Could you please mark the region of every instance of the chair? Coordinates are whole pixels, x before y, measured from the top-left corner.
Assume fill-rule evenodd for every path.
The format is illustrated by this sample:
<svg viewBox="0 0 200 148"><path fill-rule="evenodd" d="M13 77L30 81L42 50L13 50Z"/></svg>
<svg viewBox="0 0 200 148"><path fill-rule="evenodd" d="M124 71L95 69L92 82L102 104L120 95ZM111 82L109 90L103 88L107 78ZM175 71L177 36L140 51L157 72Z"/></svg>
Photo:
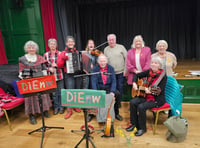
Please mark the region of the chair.
<svg viewBox="0 0 200 148"><path fill-rule="evenodd" d="M157 125L159 116L159 113L163 111L169 111L170 109L170 113L169 116L180 116L182 111L182 104L183 96L180 90L182 89L182 86L179 84L178 83L174 77L168 76L167 75L167 80L165 88L165 95L166 103L162 106L158 108L152 108L151 111L153 111L154 115L155 121L153 128L153 134L157 133L156 132Z"/></svg>
<svg viewBox="0 0 200 148"><path fill-rule="evenodd" d="M4 98L0 100L6 102L2 104L4 105L1 106L1 108L3 111L6 117L7 121L7 122L9 126L10 131L12 131L11 123L10 122L7 112L9 110L11 110L19 106L24 103L24 98L21 98L15 97L11 95L4 92L2 88L0 88L1 99L2 98Z"/></svg>
<svg viewBox="0 0 200 148"><path fill-rule="evenodd" d="M159 113L163 111L168 111L172 108L170 108L170 104L166 102L164 105L158 108L152 108L151 111L153 111L154 115L155 121L153 128L153 134L155 134L157 126L158 119L159 117Z"/></svg>

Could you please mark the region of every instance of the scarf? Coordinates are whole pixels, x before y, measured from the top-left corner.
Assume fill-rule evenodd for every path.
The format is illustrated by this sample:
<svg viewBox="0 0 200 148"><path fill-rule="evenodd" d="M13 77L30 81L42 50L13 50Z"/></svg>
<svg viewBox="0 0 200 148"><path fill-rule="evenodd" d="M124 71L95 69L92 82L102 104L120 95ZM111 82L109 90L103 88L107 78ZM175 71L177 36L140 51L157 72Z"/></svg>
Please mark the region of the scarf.
<svg viewBox="0 0 200 148"><path fill-rule="evenodd" d="M164 70L160 69L156 72L153 72L151 68L150 70L147 78L147 80L149 84L148 86L151 86L152 82L157 78L158 78L158 77L162 72Z"/></svg>
<svg viewBox="0 0 200 148"><path fill-rule="evenodd" d="M149 86L150 86L155 83L155 82L163 71L163 69L159 69L157 72L153 72L152 69L150 69L147 80L149 82ZM155 101L155 97L153 95L149 94L147 94L146 99L148 101Z"/></svg>
<svg viewBox="0 0 200 148"><path fill-rule="evenodd" d="M77 48L71 48L65 47L65 51L68 53L74 53L79 51L75 49Z"/></svg>

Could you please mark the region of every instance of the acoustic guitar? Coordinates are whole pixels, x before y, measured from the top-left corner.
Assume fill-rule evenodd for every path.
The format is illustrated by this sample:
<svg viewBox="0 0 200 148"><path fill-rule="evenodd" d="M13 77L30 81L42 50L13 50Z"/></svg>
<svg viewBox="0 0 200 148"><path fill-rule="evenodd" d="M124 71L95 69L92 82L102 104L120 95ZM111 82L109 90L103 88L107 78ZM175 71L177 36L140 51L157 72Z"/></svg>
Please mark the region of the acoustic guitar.
<svg viewBox="0 0 200 148"><path fill-rule="evenodd" d="M136 97L137 96L146 97L145 89L147 88L149 88L150 91L152 95L157 95L158 96L159 95L161 91L160 87L155 86L149 87L148 87L148 83L143 83L145 82L141 79L140 78L137 82L138 88L136 91L133 87L132 90L132 98Z"/></svg>
<svg viewBox="0 0 200 148"><path fill-rule="evenodd" d="M112 123L112 118L110 114L110 110L114 102L114 98L113 98L108 110L107 118L106 125L104 133L105 136L110 136Z"/></svg>

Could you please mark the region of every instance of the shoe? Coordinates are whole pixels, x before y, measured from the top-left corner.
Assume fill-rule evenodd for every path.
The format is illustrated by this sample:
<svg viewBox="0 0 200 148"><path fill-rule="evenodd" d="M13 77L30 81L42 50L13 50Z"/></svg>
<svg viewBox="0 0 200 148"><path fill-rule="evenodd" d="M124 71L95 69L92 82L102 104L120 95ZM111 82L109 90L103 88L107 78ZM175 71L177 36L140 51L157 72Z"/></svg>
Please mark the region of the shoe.
<svg viewBox="0 0 200 148"><path fill-rule="evenodd" d="M133 131L136 126L131 124L130 126L126 128L126 131L129 132Z"/></svg>
<svg viewBox="0 0 200 148"><path fill-rule="evenodd" d="M92 119L93 117L94 116L89 114L87 118L87 120L89 123Z"/></svg>
<svg viewBox="0 0 200 148"><path fill-rule="evenodd" d="M135 134L135 136L141 136L147 131L145 130L142 129L138 130Z"/></svg>
<svg viewBox="0 0 200 148"><path fill-rule="evenodd" d="M64 109L62 107L60 110L60 114L63 114L64 113Z"/></svg>
<svg viewBox="0 0 200 148"><path fill-rule="evenodd" d="M55 109L53 113L55 115L57 115L59 111L57 110L59 109Z"/></svg>
<svg viewBox="0 0 200 148"><path fill-rule="evenodd" d="M32 125L37 124L37 123L36 119L34 115L30 114L29 117L30 122Z"/></svg>
<svg viewBox="0 0 200 148"><path fill-rule="evenodd" d="M123 117L122 116L118 114L118 115L115 116L115 117L117 120L122 121L123 119Z"/></svg>
<svg viewBox="0 0 200 148"><path fill-rule="evenodd" d="M64 118L67 119L71 117L72 113L72 109L68 109L68 111Z"/></svg>
<svg viewBox="0 0 200 148"><path fill-rule="evenodd" d="M44 116L48 118L50 117L50 115L48 111L44 111Z"/></svg>
<svg viewBox="0 0 200 148"><path fill-rule="evenodd" d="M82 111L78 108L73 108L74 111L80 113Z"/></svg>

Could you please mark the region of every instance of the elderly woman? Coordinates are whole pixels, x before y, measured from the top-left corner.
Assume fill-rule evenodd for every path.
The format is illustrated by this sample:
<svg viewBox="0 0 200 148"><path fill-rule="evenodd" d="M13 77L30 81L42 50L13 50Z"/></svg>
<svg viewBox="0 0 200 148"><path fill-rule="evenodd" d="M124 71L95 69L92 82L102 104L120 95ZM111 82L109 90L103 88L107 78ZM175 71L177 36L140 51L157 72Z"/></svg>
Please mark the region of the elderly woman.
<svg viewBox="0 0 200 148"><path fill-rule="evenodd" d="M119 92L120 91L116 90L116 79L114 69L111 65L107 64L107 57L105 55L101 54L98 58L98 63L100 64L93 69L93 73L98 73L99 71L99 74L92 75L92 89L99 90L105 90L107 94L111 94L114 98L115 96L114 112L115 110L115 118L120 121L124 120L123 119L121 115L119 113L119 102L120 104ZM90 114L88 117L89 118L88 120L90 121L92 117Z"/></svg>
<svg viewBox="0 0 200 148"><path fill-rule="evenodd" d="M163 69L161 69L162 65L162 60L158 57L154 57L156 58L152 58L151 62L150 69L140 73L137 73L133 78L133 89L140 91L138 89L137 82L136 84L137 80L142 78L146 78L148 86L145 89L146 97L138 96L134 98L130 101L130 115L131 125L125 129L128 131L132 131L136 126L138 130L135 134L135 136L139 136L143 135L146 131L146 110L149 109L156 107L159 107L165 104L165 87L167 78ZM152 93L152 90L153 86L157 86L157 94L155 89Z"/></svg>
<svg viewBox="0 0 200 148"><path fill-rule="evenodd" d="M134 75L141 72L149 69L151 57L151 51L149 47L145 47L143 39L141 35L138 35L134 37L132 45L132 49L129 50L127 54L126 67L127 67L128 75L127 83L130 85L132 85L132 80Z"/></svg>
<svg viewBox="0 0 200 148"><path fill-rule="evenodd" d="M46 52L44 55L45 60L47 61L46 63L48 74L54 74L56 81L57 87L56 92L53 92L52 97L53 95L54 106L54 110L53 114L55 115L59 113L62 114L64 113L64 109L61 105L61 89L64 88L63 75L62 70L58 68L57 67L57 60L60 54L60 51L57 50L57 43L56 39L52 39L54 38L48 40L48 45L50 49L50 51Z"/></svg>
<svg viewBox="0 0 200 148"><path fill-rule="evenodd" d="M153 56L150 57L160 57L162 59L162 63L163 67L162 68L166 71L166 75L169 76L173 76L173 70L176 66L177 65L177 61L176 57L173 53L166 51L168 47L168 43L164 40L159 40L156 45L156 48L158 52L157 52L151 55Z"/></svg>
<svg viewBox="0 0 200 148"><path fill-rule="evenodd" d="M47 75L46 67L45 62L46 62L44 58L41 56L37 54L37 53L39 49L37 44L33 41L29 41L25 43L24 49L26 53L25 55L19 58L19 77L22 79L30 78L35 77ZM29 97L27 97L25 99L25 114L28 115L29 115L30 123L33 124L37 124L36 119L34 115L37 113L41 113L41 112L37 95ZM43 108L44 116L46 117L50 117L48 111L52 105L51 102L50 98L48 94L43 94L42 97L43 104ZM27 76L27 72L29 73Z"/></svg>
<svg viewBox="0 0 200 148"><path fill-rule="evenodd" d="M66 54L67 53L76 53L80 52L75 48L75 39L71 36L67 36L66 41L66 48L61 52L59 57L58 58L57 64L58 68L63 68L64 66L64 78L65 88L68 89L75 89L80 88L80 79L78 78L74 78L75 74L76 73L67 73L66 62L66 61L70 59L69 58ZM66 119L70 118L73 112L74 109L75 112L76 111L77 112L81 112L81 110L77 108L73 108L73 109L73 111L71 107L66 110L68 111L64 118Z"/></svg>

